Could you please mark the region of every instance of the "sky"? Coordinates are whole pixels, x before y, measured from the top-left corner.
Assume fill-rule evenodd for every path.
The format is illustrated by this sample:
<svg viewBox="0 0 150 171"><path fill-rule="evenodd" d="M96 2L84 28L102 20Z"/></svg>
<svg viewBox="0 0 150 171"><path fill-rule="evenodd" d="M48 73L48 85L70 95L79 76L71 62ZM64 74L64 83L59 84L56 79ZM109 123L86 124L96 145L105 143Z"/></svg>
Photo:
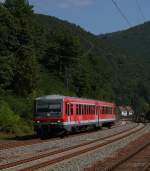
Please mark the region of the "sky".
<svg viewBox="0 0 150 171"><path fill-rule="evenodd" d="M113 3L112 0L29 0L30 4L34 5L34 12L44 14L57 17L61 19L66 20L72 23L79 25L86 30L91 32L95 34L102 34L110 32L113 32L126 29L129 28L129 26L123 17L122 17L117 9ZM123 13L129 21L130 23L130 27L144 22L150 20L150 0L114 0L118 5ZM137 2L139 4L139 8L137 4Z"/></svg>

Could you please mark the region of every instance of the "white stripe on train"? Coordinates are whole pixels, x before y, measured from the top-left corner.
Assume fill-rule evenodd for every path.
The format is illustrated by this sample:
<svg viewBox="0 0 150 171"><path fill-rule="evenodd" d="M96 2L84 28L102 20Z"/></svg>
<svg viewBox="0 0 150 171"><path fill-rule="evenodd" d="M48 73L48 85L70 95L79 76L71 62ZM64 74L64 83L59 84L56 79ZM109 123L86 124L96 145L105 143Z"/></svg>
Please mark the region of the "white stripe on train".
<svg viewBox="0 0 150 171"><path fill-rule="evenodd" d="M97 120L88 120L84 121L79 121L81 122L77 121L73 121L63 122L62 121L63 125L70 125L79 124L92 123L96 123L99 121ZM101 119L100 118L99 123L110 121L115 121L115 119Z"/></svg>

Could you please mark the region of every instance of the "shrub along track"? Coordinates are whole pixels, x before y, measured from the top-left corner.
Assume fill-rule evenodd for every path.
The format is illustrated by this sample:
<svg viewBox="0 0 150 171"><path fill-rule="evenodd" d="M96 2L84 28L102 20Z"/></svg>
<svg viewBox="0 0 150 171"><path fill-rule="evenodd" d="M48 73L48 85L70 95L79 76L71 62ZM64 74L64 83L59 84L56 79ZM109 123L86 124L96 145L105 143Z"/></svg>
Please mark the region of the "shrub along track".
<svg viewBox="0 0 150 171"><path fill-rule="evenodd" d="M129 130L129 129L123 132L110 136L104 138L100 138L89 142L87 142L77 145L63 149L61 149L51 152L29 158L22 160L17 161L15 162L2 165L0 165L0 170L5 169L9 170L13 170L18 171L16 170L25 171L30 170L30 171L39 169L40 168L51 165L55 164L64 160L70 159L71 158L85 153L90 151L95 150L99 148L114 142L128 136L137 132L144 128L144 126L140 124L141 125L136 126L133 128Z"/></svg>
<svg viewBox="0 0 150 171"><path fill-rule="evenodd" d="M15 141L11 142L6 142L0 143L0 150L8 149L18 147L25 146L29 145L36 144L44 142L52 141L55 140L53 141L60 139L60 137L54 137L49 139L43 140L42 140L38 138L33 138L35 139L31 138L30 140L20 140L13 142ZM75 133L77 134L72 134L70 135L71 137L76 136L80 136L82 134L87 134L87 132L88 131L83 131L85 132ZM112 129L118 127L122 125L120 124L116 124L118 125L112 126ZM94 130L91 130L91 132L88 132L88 134L90 133L92 134ZM66 136L63 138L67 138Z"/></svg>
<svg viewBox="0 0 150 171"><path fill-rule="evenodd" d="M103 161L95 162L97 163L90 168L85 169L85 171L127 171L149 171L150 169L150 133L147 133L133 142L132 142L124 148L119 151L115 156L108 158Z"/></svg>

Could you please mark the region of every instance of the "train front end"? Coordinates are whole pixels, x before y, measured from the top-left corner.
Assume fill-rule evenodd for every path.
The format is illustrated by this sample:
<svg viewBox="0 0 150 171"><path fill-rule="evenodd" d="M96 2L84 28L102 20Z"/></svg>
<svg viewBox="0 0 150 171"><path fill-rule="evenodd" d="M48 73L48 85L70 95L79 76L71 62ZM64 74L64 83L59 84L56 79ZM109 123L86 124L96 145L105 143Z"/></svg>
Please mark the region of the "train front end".
<svg viewBox="0 0 150 171"><path fill-rule="evenodd" d="M34 129L38 136L42 137L46 137L50 135L55 134L55 133L63 131L63 100L61 99L56 99L45 97L37 98L34 103L34 116L33 120L34 124Z"/></svg>

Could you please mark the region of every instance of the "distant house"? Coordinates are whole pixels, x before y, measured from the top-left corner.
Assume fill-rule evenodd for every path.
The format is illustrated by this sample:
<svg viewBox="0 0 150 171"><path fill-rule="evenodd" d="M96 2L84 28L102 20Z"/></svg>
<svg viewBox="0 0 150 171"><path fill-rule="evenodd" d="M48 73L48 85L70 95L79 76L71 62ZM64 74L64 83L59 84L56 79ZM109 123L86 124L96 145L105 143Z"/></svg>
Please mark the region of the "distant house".
<svg viewBox="0 0 150 171"><path fill-rule="evenodd" d="M127 108L126 110L125 106L119 106L119 110L120 116L127 116Z"/></svg>
<svg viewBox="0 0 150 171"><path fill-rule="evenodd" d="M127 117L128 116L132 116L134 113L133 108L132 110L131 106L120 106L118 107L120 115L120 116Z"/></svg>
<svg viewBox="0 0 150 171"><path fill-rule="evenodd" d="M132 106L126 106L126 107L128 114L126 115L130 116L134 114L134 112L132 108L130 107Z"/></svg>

